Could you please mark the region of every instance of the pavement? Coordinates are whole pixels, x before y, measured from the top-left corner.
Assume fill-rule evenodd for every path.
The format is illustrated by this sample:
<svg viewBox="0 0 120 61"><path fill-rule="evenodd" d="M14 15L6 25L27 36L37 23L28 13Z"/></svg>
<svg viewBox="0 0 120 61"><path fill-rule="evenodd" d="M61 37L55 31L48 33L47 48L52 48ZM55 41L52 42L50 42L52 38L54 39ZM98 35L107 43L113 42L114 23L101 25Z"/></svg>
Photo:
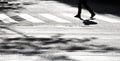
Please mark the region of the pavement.
<svg viewBox="0 0 120 61"><path fill-rule="evenodd" d="M74 16L77 12L77 8L56 1L48 0L50 1L44 0L29 0L23 1L25 0L21 0L17 2L21 2L20 6L22 6L15 9L6 9L1 10L0 15L0 42L0 52L1 54L0 61L119 61L120 59L120 46L119 48L120 41L119 43L120 37L119 39L120 33L119 34L120 29L119 24L120 22L119 17L111 14L103 14L95 13L98 14L94 17L97 19L91 21L97 22L99 24L91 25L84 25L82 20L78 19L79 18L74 18ZM83 13L82 16L84 19L88 19L90 15L87 11L88 10L83 9Z"/></svg>

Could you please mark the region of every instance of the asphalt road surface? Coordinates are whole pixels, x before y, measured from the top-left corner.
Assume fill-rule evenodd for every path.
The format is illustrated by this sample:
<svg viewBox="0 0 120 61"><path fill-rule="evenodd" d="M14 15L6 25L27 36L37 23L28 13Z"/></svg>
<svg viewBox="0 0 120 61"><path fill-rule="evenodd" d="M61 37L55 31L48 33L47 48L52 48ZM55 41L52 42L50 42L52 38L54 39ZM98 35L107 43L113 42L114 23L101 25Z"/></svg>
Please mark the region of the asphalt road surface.
<svg viewBox="0 0 120 61"><path fill-rule="evenodd" d="M120 59L120 50L119 46L120 42L119 43L120 37L119 39L120 33L120 22L119 17L111 14L101 14L96 12L95 20L91 20L96 22L99 24L91 25L84 25L82 20L75 18L74 17L74 16L77 12L77 8L57 1L34 0L29 0L23 1L25 0L19 0L21 1L16 1L20 3L19 7L16 9L10 9L12 8L5 9L1 9L0 14L0 43L0 52L1 54L0 61L14 61L12 60L19 61L119 61ZM88 19L90 15L84 8L82 16L84 19Z"/></svg>

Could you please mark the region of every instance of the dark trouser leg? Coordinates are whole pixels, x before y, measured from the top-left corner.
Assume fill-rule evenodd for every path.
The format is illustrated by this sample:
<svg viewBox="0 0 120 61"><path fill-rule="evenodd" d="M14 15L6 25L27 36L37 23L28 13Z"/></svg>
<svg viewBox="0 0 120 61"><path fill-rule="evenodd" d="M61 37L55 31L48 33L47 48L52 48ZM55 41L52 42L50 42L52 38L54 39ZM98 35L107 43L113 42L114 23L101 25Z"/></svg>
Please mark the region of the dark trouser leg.
<svg viewBox="0 0 120 61"><path fill-rule="evenodd" d="M78 7L78 12L76 16L75 17L79 18L80 20L84 20L81 18L81 14L82 6L82 1L79 0Z"/></svg>
<svg viewBox="0 0 120 61"><path fill-rule="evenodd" d="M83 2L79 1L78 6L78 11L77 15L80 17L81 17L81 13L82 7L82 3Z"/></svg>
<svg viewBox="0 0 120 61"><path fill-rule="evenodd" d="M95 14L92 9L88 6L87 1L84 1L83 6L91 13L91 17L89 18L93 18L95 15Z"/></svg>

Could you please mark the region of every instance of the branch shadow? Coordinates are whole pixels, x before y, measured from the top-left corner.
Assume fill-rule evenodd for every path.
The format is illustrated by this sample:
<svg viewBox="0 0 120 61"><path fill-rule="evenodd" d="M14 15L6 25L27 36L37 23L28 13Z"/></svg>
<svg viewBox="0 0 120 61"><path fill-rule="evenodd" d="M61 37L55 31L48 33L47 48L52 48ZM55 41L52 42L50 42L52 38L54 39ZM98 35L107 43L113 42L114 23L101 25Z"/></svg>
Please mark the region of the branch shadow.
<svg viewBox="0 0 120 61"><path fill-rule="evenodd" d="M6 38L2 41L4 42L0 42L0 53L5 54L20 54L29 56L34 55L36 55L48 53L52 50L53 52L60 51L72 52L79 51L86 51L96 53L100 53L115 52L120 53L120 48L112 47L111 47L107 45L102 45L90 44L88 43L97 39L96 37L82 38L83 39L75 38L58 38L60 37L52 38L54 37L48 38L36 38L32 37L30 38ZM51 60L57 59L55 58Z"/></svg>
<svg viewBox="0 0 120 61"><path fill-rule="evenodd" d="M64 46L68 44L69 47L69 43L83 43L91 41L89 38L82 39L72 38L68 39L70 38L7 38L5 39L4 40L4 41L0 43L0 53L9 54L16 54L31 55L42 54L48 52L50 52L48 51L52 49L55 50L53 49L58 50L63 50L64 49L63 44Z"/></svg>
<svg viewBox="0 0 120 61"><path fill-rule="evenodd" d="M25 9L24 7L20 6L16 6L15 8L11 6L7 7L0 7L0 12L5 13L7 13L11 11L12 10L13 11Z"/></svg>
<svg viewBox="0 0 120 61"><path fill-rule="evenodd" d="M46 59L48 59L52 61L77 61L79 60L72 59L66 56L62 55L42 55L44 56L40 56Z"/></svg>

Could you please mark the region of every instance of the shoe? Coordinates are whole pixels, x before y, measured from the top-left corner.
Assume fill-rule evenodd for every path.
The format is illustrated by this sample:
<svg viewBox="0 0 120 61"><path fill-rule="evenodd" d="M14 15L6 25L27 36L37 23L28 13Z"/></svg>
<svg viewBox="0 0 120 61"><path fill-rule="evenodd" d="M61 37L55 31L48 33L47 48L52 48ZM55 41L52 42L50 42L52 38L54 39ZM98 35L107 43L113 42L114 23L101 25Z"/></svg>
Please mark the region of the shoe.
<svg viewBox="0 0 120 61"><path fill-rule="evenodd" d="M92 14L90 18L90 19L94 19L93 16L94 18L95 14Z"/></svg>
<svg viewBox="0 0 120 61"><path fill-rule="evenodd" d="M75 17L80 19L81 20L85 20L83 19L78 15L77 15L73 17Z"/></svg>
<svg viewBox="0 0 120 61"><path fill-rule="evenodd" d="M90 20L95 20L97 18L90 18Z"/></svg>

